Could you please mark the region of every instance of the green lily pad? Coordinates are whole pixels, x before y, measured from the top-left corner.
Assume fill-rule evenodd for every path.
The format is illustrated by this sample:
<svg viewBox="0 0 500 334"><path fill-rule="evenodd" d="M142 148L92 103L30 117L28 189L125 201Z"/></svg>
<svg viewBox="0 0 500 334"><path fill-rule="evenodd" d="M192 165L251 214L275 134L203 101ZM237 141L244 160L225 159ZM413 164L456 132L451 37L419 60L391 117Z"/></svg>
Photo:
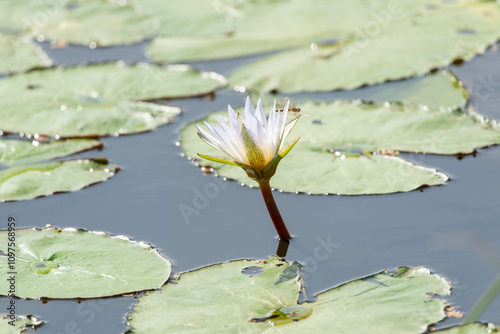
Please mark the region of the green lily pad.
<svg viewBox="0 0 500 334"><path fill-rule="evenodd" d="M434 331L431 333L453 334L489 334L498 333L500 330L499 328L492 324L486 324L478 322L473 322L475 323L471 323L459 326L455 326Z"/></svg>
<svg viewBox="0 0 500 334"><path fill-rule="evenodd" d="M27 328L35 328L41 325L43 322L37 319L35 316L31 315L24 316L16 315L14 321L6 314L0 314L0 332L6 334L11 334L26 333Z"/></svg>
<svg viewBox="0 0 500 334"><path fill-rule="evenodd" d="M407 105L424 106L439 108L451 109L464 108L469 97L468 93L463 82L452 73L444 70L417 78L398 82L398 85L383 85L376 92L369 96L369 99L378 102L397 101Z"/></svg>
<svg viewBox="0 0 500 334"><path fill-rule="evenodd" d="M129 317L130 333L170 333L197 332L230 333L339 333L343 332L370 333L422 333L432 324L445 318L444 308L447 304L442 299L432 298L436 295L450 295L450 285L443 279L430 273L427 269L402 267L394 275L384 272L355 280L318 294L316 302L297 305L299 289L297 263L287 264L273 257L264 262L243 260L214 265L182 274L177 282L163 286L161 291L155 291L141 297ZM255 276L248 277L241 271L250 266L262 267L264 272Z"/></svg>
<svg viewBox="0 0 500 334"><path fill-rule="evenodd" d="M366 102L374 102L378 103L389 102L399 102L407 105L420 106L424 106L449 110L461 108L465 108L469 95L463 82L450 71L444 70L419 77L406 80L395 83L382 85L371 88L367 90L358 90L359 94L354 95ZM290 96L283 94L258 94L250 91L251 100L262 99L264 105L272 105L274 100L281 101ZM307 93L310 99L315 99L329 101L333 101L336 97L332 97L330 93ZM294 105L299 106L308 98L302 98L303 94L295 94L290 98Z"/></svg>
<svg viewBox="0 0 500 334"><path fill-rule="evenodd" d="M0 201L11 201L26 200L49 195L56 193L67 192L79 190L87 186L104 181L115 175L118 166L111 164L104 160L94 160L84 159L82 160L74 160L60 161L13 167L0 171Z"/></svg>
<svg viewBox="0 0 500 334"><path fill-rule="evenodd" d="M468 60L494 43L500 36L500 7L493 1L460 1L438 2L431 0L414 2L410 0L387 2L381 1L368 4L364 1L306 1L294 2L285 0L271 1L212 1L213 9L194 14L195 20L190 20L191 8L201 8L208 5L205 0L191 0L192 6L171 5L169 1L161 8L152 1L146 1L163 20L160 36L152 41L149 51L153 60L170 62L209 60L252 55L264 52L286 50L241 67L230 76L230 81L233 85L244 86L255 90L292 92L305 91L328 91L338 89L347 89L427 73L431 70L449 64L457 59ZM172 22L183 21L178 26L165 24L165 20L173 17Z"/></svg>
<svg viewBox="0 0 500 334"><path fill-rule="evenodd" d="M103 232L93 232L70 228L60 230L50 226L42 230L31 228L15 230L15 247L8 247L9 230L0 231L1 240L0 269L3 278L11 276L8 272L15 271L16 296L22 298L92 298L116 295L138 291L156 289L162 286L171 273L171 264L149 245L143 242L134 242L123 236L111 237ZM0 294L8 295L10 283L5 279L0 282ZM14 261L8 260L11 255L15 257Z"/></svg>
<svg viewBox="0 0 500 334"><path fill-rule="evenodd" d="M298 192L312 194L330 194L349 195L382 194L411 191L424 186L430 186L441 185L450 178L446 175L431 168L419 166L400 158L381 154L371 155L367 152L360 154L346 152L344 148L333 153L326 150L318 151L313 151L311 147L298 150L299 141L294 150L282 161L276 174L271 180L271 185L275 188L285 192ZM222 166L202 161L202 165L213 166L220 176L239 181L243 184L257 188L258 184L248 178L243 170ZM361 149L353 147L354 152ZM334 155L339 151L339 156Z"/></svg>
<svg viewBox="0 0 500 334"><path fill-rule="evenodd" d="M186 35L190 36L199 35L207 36L212 35L227 34L234 30L229 20L231 8L234 8L235 3L200 0L184 0L181 2L173 0L132 0L133 3L143 8L143 10L148 11L161 21L161 26L159 34L165 36L181 36Z"/></svg>
<svg viewBox="0 0 500 334"><path fill-rule="evenodd" d="M388 103L381 105L356 102L337 101L325 104L310 102L301 103L301 109L310 115L301 118L294 129L294 135L303 137L302 142L307 141L315 146L330 149L353 145L368 145L375 151L387 149L407 152L441 154L468 154L474 152L476 148L484 147L500 143L500 128L496 122L486 120L478 115L470 115L459 110L445 111L425 106L406 106L399 103Z"/></svg>
<svg viewBox="0 0 500 334"><path fill-rule="evenodd" d="M190 6L171 5L172 1L167 1L162 8L153 4L154 0L142 1L154 9L158 16L162 18L162 29L160 35L152 41L149 50L153 59L157 61L187 61L220 59L258 54L263 52L274 51L293 46L307 45L316 40L335 39L347 33L354 27L359 26L372 19L371 10L382 9L382 4L375 3L368 11L365 2L359 0L353 1L330 1L326 0L306 1L290 1L286 0L270 1L219 1L189 0ZM196 11L194 15L196 19L191 19L192 8L206 8L201 15ZM171 20L175 17L172 23L181 22L181 24L169 24L166 20ZM207 9L209 2L213 9ZM346 12L351 14L346 20ZM312 22L320 22L323 24L312 24Z"/></svg>
<svg viewBox="0 0 500 334"><path fill-rule="evenodd" d="M56 12L62 9L69 0L58 0L54 3L41 0L28 0L24 1L6 0L2 0L0 3L0 33L6 33L14 35L26 35L32 26L46 23L50 17L54 16Z"/></svg>
<svg viewBox="0 0 500 334"><path fill-rule="evenodd" d="M326 45L316 43L269 56L239 68L228 77L231 84L261 91L272 91L276 90L289 93L303 91L326 91L355 88L364 85L370 85L426 73L435 68L448 65L456 59L467 60L482 52L500 37L500 5L493 1L469 1L449 2L417 1L399 1L400 9L392 15L386 8L385 19L375 11L372 19L358 26L353 24L349 34L340 35L337 43ZM352 15L358 15L359 11L351 9ZM363 10L373 10L365 4ZM382 20L386 23L378 23L377 16ZM352 17L346 12L346 17Z"/></svg>
<svg viewBox="0 0 500 334"><path fill-rule="evenodd" d="M256 54L276 50L276 48L282 49L288 47L289 43L286 39L278 40L271 39L267 41L260 39L246 38L230 39L225 36L221 37L216 36L202 37L194 36L196 37L165 37L159 36L152 41L148 48L148 53L154 62L181 62L207 60L214 60L241 57L248 55L250 49L252 54Z"/></svg>
<svg viewBox="0 0 500 334"><path fill-rule="evenodd" d="M58 0L53 2L41 0L18 1L14 0L3 0L0 6L0 29L7 29L26 33L40 40L56 41L65 43L89 45L93 47L136 43L152 37L157 33L160 27L160 22L152 15L142 12L135 6L114 1L74 0Z"/></svg>
<svg viewBox="0 0 500 334"><path fill-rule="evenodd" d="M14 165L25 164L47 160L65 156L96 148L102 147L102 143L96 140L80 139L55 141L48 143L42 143L36 140L31 141L15 140L8 140L0 139L0 164L9 166Z"/></svg>
<svg viewBox="0 0 500 334"><path fill-rule="evenodd" d="M175 98L206 95L225 85L225 79L220 75L210 72L200 72L191 67L182 65L165 67L143 64L132 66L125 66L121 63L79 67L56 68L15 75L0 81L0 130L8 132L20 132L65 137L84 136L88 137L143 132L171 122L174 116L180 113L181 109L147 101L164 98Z"/></svg>
<svg viewBox="0 0 500 334"><path fill-rule="evenodd" d="M450 286L448 282L436 275L431 275L428 269L422 268L399 267L396 275L390 275L386 272L355 280L318 294L316 302L301 304L313 308L313 312L308 318L286 326L290 328L289 333L319 332L327 329L332 332L341 332L349 328L356 328L356 333L423 333L429 325L445 318L444 307L448 304L439 298L431 298L435 295L445 296L450 294ZM270 330L265 332L280 332L285 327L277 327L276 331Z"/></svg>
<svg viewBox="0 0 500 334"><path fill-rule="evenodd" d="M269 311L285 306L292 306L296 304L300 286L298 281L299 273L299 264L295 262L291 264L285 262L275 257L272 257L266 261L240 260L210 266L182 274L180 280L174 284L166 284L161 291L150 293L140 299L129 319L129 324L132 328L132 333L175 333L187 330L209 332L232 332L237 333L248 332L260 326L249 322L251 318L263 316ZM263 273L253 276L248 276L241 272L248 267L258 267L263 269Z"/></svg>
<svg viewBox="0 0 500 334"><path fill-rule="evenodd" d="M272 187L289 192L304 192L314 194L344 194L348 195L371 194L379 194L414 190L424 185L438 185L448 180L447 176L432 169L416 165L394 156L398 151L440 154L465 154L473 152L477 148L500 143L500 128L496 122L484 120L481 116L467 114L458 110L446 111L424 106L408 106L398 103L388 103L380 105L357 102L336 101L329 103L316 103L307 101L300 104L301 111L309 113L301 118L294 129L291 138L301 137L300 141L281 163L277 173L271 180ZM222 154L199 140L195 124L190 124L181 131L181 143L187 156L196 157L198 153L213 155ZM202 165L214 167L219 175L237 180L243 183L256 186L240 168L198 159ZM225 113L214 113L205 118L206 122L218 124L217 115L225 117Z"/></svg>
<svg viewBox="0 0 500 334"><path fill-rule="evenodd" d="M0 33L0 74L6 74L16 72L20 72L39 67L47 67L52 65L51 59L29 38L12 36Z"/></svg>
<svg viewBox="0 0 500 334"><path fill-rule="evenodd" d="M489 324L483 323L470 323L461 325L434 331L431 333L454 334L489 334L498 333L499 329L494 325L490 323Z"/></svg>

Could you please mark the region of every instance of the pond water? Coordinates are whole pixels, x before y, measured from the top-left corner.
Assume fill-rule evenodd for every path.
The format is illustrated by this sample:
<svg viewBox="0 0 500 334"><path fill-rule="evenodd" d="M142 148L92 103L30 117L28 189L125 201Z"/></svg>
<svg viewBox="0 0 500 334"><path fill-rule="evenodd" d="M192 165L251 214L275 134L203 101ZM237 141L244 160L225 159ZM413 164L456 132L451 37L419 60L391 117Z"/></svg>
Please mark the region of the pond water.
<svg viewBox="0 0 500 334"><path fill-rule="evenodd" d="M465 157L406 154L402 157L427 166L437 168L452 178L444 186L427 188L407 193L373 196L315 196L275 193L275 198L290 231L295 237L290 244L286 260L302 261L307 300L314 300L314 294L347 281L386 269L393 270L398 266L424 266L453 282L453 294L449 299L466 313L498 274L500 269L500 208L498 200L500 193L500 147L491 147ZM263 259L275 253L278 244L273 227L259 191L204 174L187 159L181 156L182 149L175 144L179 137L179 131L188 123L214 111L243 105L245 95L228 89L217 92L214 100L198 98L167 101L171 105L182 106L183 112L174 123L144 134L103 139L104 150L81 153L78 157L105 157L122 167L121 171L109 181L75 192L26 201L0 204L1 216L7 227L7 216L15 216L19 227L43 227L47 224L60 227L74 227L107 232L112 235L124 234L135 240L143 240L152 244L174 263L173 272L181 272L232 259L249 258ZM18 302L17 309L20 314L35 314L46 322L36 333L122 333L128 329L124 319L136 301L132 296L89 300L23 300ZM500 120L500 53L496 47L468 63L450 67L465 83L472 96L472 104L478 112L487 117ZM44 48L57 62L70 64L121 59L130 62L145 60L144 53L147 43L132 46L96 50L80 47L54 50L44 43ZM302 94L295 96L322 99L353 98L370 98L381 86L375 86L356 90L316 94ZM226 73L252 58L235 60L198 63L198 67ZM496 299L479 320L498 322L500 299ZM187 217L181 213L180 206L196 206L197 212ZM199 193L210 191L211 197L201 202ZM443 327L461 322L453 319L437 325ZM9 300L0 297L0 307L5 310ZM388 82L396 88L408 82Z"/></svg>

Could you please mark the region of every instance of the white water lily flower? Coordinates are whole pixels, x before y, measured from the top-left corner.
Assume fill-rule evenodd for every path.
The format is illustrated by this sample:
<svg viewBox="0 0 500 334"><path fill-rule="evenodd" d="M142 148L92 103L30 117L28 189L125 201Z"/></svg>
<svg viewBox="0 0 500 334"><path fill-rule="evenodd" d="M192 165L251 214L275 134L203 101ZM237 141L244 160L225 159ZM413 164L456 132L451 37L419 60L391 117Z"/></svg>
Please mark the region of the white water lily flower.
<svg viewBox="0 0 500 334"><path fill-rule="evenodd" d="M268 119L262 107L262 102L260 98L255 110L249 97L247 97L245 107L245 117L243 118L228 105L228 123L219 115L219 126L205 122L208 132L197 126L198 134L203 141L228 155L232 160L220 157L198 154L199 156L212 161L238 166L244 169L249 177L260 183L268 181L274 174L280 160L290 151L300 138L298 138L289 145L283 149L284 141L296 123L299 117L295 117L291 121L287 122L289 103L288 100L282 111L276 110L276 99Z"/></svg>

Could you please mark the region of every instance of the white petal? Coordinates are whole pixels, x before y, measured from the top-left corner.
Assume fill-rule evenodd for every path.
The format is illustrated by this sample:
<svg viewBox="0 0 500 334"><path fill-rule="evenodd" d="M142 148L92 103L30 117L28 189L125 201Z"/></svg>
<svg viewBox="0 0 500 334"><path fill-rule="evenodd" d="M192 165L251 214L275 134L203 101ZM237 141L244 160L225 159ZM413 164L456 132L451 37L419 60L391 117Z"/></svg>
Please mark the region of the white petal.
<svg viewBox="0 0 500 334"><path fill-rule="evenodd" d="M236 142L235 137L231 132L226 132L222 127L222 129L216 126L206 123L205 123L207 127L215 136L219 141L220 150L221 150L235 160L239 162L244 162L245 160L243 157L242 151ZM223 120L222 125L223 123L223 127L227 127L227 126Z"/></svg>
<svg viewBox="0 0 500 334"><path fill-rule="evenodd" d="M254 115L255 113L255 111L252 103L249 96L248 95L245 104L245 119L248 120L250 115Z"/></svg>
<svg viewBox="0 0 500 334"><path fill-rule="evenodd" d="M288 111L290 100L287 100L287 102L283 109L282 116L279 120L279 124L278 122L277 127L278 135L276 144L278 151L282 146L284 141L284 137L283 137L286 125L287 115L288 117Z"/></svg>
<svg viewBox="0 0 500 334"><path fill-rule="evenodd" d="M243 143L243 139L240 132L235 132L233 128L230 127L225 123L223 118L219 115L219 122L224 132L227 133L230 139L227 143L228 146L230 146L235 157L237 157L236 161L245 163L247 161L245 152L244 151L242 143Z"/></svg>
<svg viewBox="0 0 500 334"><path fill-rule="evenodd" d="M219 140L215 138L200 127L197 125L198 132L200 133L201 137L206 143L215 148L222 151L222 149L221 144Z"/></svg>
<svg viewBox="0 0 500 334"><path fill-rule="evenodd" d="M260 120L261 124L265 127L267 126L267 121L265 113L262 106L262 100L260 97L257 104L256 112L255 113L256 117Z"/></svg>
<svg viewBox="0 0 500 334"><path fill-rule="evenodd" d="M291 121L287 124L286 123L285 129L283 134L281 143L278 151L280 151L282 148L286 138L287 138L289 134L295 125L299 118L300 117L297 117Z"/></svg>
<svg viewBox="0 0 500 334"><path fill-rule="evenodd" d="M250 165L249 156L251 157L255 168L263 168L262 164L268 162L281 150L284 140L298 120L296 119L286 125L286 119L288 114L289 100L285 106L283 112L276 111L276 100L274 100L273 109L270 113L269 118L267 118L262 106L262 99L259 99L255 110L249 96L245 103L245 117L235 113L231 106L228 106L228 122L220 115L218 119L219 126L205 122L208 132L197 126L201 138L210 145L219 150L225 153L235 161Z"/></svg>

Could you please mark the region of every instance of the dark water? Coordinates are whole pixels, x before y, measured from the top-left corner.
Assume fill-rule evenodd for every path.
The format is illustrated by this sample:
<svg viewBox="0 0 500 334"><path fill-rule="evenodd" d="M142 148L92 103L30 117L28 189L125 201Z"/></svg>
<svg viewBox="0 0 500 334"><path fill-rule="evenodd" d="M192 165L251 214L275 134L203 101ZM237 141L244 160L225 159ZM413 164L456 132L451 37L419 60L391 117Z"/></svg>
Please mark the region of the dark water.
<svg viewBox="0 0 500 334"><path fill-rule="evenodd" d="M454 283L454 290L450 300L466 313L500 271L500 208L498 199L500 194L500 147L490 147L460 160L453 156L438 156L407 154L403 157L427 166L436 167L453 178L443 186L400 194L373 196L313 196L275 193L275 197L290 231L297 237L292 241L286 259L302 261L308 299L313 299L315 294L346 281L402 265L427 267ZM19 225L41 227L49 224L60 227L73 227L105 231L113 235L121 234L149 242L174 262L174 272L180 272L223 261L242 258L265 258L274 253L277 246L274 230L258 190L242 187L236 182L224 182L209 175L204 175L185 158L181 157L182 149L175 144L184 125L213 111L243 104L244 95L223 89L212 102L200 98L169 101L171 105L181 105L183 113L174 123L145 134L103 139L104 150L82 153L79 157L106 157L123 168L120 172L108 181L74 193L56 195L29 201L1 204L1 218L6 222L8 215L15 216ZM135 302L131 296L81 301L37 300L19 301L17 306L19 314L36 314L46 322L37 333L120 333L126 330L125 317ZM500 52L492 51L454 69L472 93L472 101L477 111L488 117L500 119ZM137 46L97 50L76 47L53 50L45 46L51 56L60 63L124 59L129 62L146 59L143 55L146 43ZM186 219L178 208L183 204L192 206L198 192L203 192L206 188L217 193ZM324 94L324 98L371 97L381 86L375 86L353 91ZM226 73L244 59L237 61L206 62L197 65L204 69L212 69ZM500 300L495 300L479 320L498 322ZM455 324L460 320L449 320L439 326ZM8 301L0 297L0 307L4 308ZM406 82L393 82L388 85L404 85Z"/></svg>

